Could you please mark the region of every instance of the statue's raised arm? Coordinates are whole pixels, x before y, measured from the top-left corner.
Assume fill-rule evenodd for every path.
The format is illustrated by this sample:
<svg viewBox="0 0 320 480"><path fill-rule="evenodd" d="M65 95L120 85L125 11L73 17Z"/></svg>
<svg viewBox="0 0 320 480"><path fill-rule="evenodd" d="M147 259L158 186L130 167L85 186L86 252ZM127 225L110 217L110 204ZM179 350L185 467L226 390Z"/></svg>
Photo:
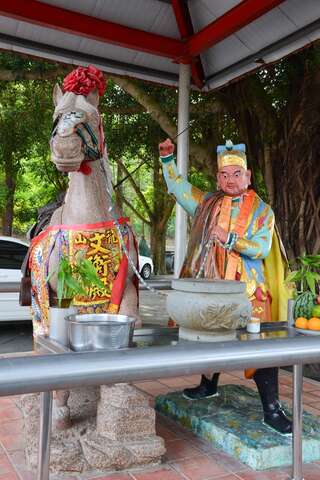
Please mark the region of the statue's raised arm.
<svg viewBox="0 0 320 480"><path fill-rule="evenodd" d="M174 195L177 201L187 212L189 214L193 216L198 206L203 200L205 196L205 193L195 187L179 174L177 167L174 160L174 145L170 139L166 139L165 141L159 144L159 151L162 164L164 177L168 188L168 192Z"/></svg>

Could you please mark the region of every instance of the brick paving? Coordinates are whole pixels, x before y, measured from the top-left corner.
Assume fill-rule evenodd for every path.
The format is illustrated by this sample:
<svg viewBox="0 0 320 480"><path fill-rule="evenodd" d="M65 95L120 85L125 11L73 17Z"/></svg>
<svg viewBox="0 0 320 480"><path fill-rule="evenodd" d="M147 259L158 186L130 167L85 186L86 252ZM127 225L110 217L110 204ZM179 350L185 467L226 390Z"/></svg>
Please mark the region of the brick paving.
<svg viewBox="0 0 320 480"><path fill-rule="evenodd" d="M49 480L290 480L291 468L274 469L262 472L256 472L232 457L214 448L207 442L198 438L190 432L168 419L158 416L157 421L157 433L165 439L167 451L162 464L156 467L119 473L89 474L51 475ZM35 474L28 471L26 467L24 453L24 444L20 411L16 405L17 397L1 397L0 402L0 480L35 480ZM135 383L137 387L148 395L152 404L156 395L190 386L196 385L199 377L193 376L163 379ZM304 409L320 416L320 383L305 378L303 387L304 399ZM243 379L242 372L229 372L221 375L221 384L243 384L254 388L253 381ZM289 373L281 371L280 378L280 384L281 398L290 404L292 379ZM320 480L320 461L304 465L304 480Z"/></svg>

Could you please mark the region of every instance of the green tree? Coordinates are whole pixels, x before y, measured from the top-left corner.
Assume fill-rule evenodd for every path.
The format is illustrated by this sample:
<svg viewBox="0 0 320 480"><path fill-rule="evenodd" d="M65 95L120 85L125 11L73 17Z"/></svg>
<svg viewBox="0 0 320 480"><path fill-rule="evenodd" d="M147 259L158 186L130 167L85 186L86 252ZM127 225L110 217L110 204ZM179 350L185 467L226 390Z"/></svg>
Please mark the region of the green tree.
<svg viewBox="0 0 320 480"><path fill-rule="evenodd" d="M54 167L49 164L49 140L50 136L52 108L50 99L52 86L49 82L31 80L26 82L19 81L13 82L2 82L0 96L0 163L2 167L4 178L4 184L2 188L2 230L5 235L12 235L14 225L17 231L24 230L23 226L34 221L36 217L37 209L51 199L63 186L63 182L59 181Z"/></svg>
<svg viewBox="0 0 320 480"><path fill-rule="evenodd" d="M256 73L215 92L204 94L197 92L191 94L190 160L192 181L205 181L204 190L211 189L214 185L216 170L215 145L229 138L235 141L242 140L247 144L249 165L253 172L253 183L259 194L270 203L274 209L285 245L292 258L307 252L316 253L320 248L320 206L319 133L320 115L318 90L320 78L320 46L314 46L267 67L263 67ZM141 222L149 226L153 238L152 245L158 271L162 269L160 258L164 248L163 236L170 214L164 207L170 206L161 175L156 145L167 136L174 138L177 133L177 90L109 75L109 87L101 105L105 121L110 158L117 176L117 181L137 166L140 161L147 161L118 191L117 198L132 212L135 224L141 226ZM65 67L45 64L41 67L37 62L14 58L2 60L0 55L0 81L12 82L18 78L19 83L41 79L52 87L52 78L63 75L69 70ZM0 203L4 198L3 187L0 191ZM21 148L22 154L30 150ZM33 153L35 144L30 141Z"/></svg>

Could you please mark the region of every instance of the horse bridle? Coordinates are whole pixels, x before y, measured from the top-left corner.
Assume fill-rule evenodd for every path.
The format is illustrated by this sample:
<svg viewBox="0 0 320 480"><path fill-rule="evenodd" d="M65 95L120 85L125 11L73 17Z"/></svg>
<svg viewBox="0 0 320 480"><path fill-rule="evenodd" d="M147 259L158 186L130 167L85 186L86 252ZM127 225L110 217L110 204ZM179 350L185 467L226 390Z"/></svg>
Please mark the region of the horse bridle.
<svg viewBox="0 0 320 480"><path fill-rule="evenodd" d="M85 118L85 114L81 112L71 111L66 113L60 114L55 118L53 125L51 137L51 143L57 132L62 137L66 137L76 133L81 139L84 151L84 161L94 161L99 159L104 155L100 148L98 140L94 132L88 122L83 121ZM82 128L86 130L89 135L92 146L89 145L85 136L83 133ZM61 119L62 124L59 123Z"/></svg>

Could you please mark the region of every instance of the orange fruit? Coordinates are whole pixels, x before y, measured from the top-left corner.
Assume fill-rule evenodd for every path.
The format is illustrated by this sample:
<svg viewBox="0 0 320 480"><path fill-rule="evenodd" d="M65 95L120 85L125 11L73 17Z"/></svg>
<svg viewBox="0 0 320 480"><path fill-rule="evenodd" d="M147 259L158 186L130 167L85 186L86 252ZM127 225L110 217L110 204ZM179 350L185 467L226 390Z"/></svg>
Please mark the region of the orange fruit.
<svg viewBox="0 0 320 480"><path fill-rule="evenodd" d="M295 327L303 329L308 329L308 319L304 317L298 317L295 322Z"/></svg>
<svg viewBox="0 0 320 480"><path fill-rule="evenodd" d="M309 319L308 324L308 328L311 330L320 330L320 318L314 317L313 317Z"/></svg>

